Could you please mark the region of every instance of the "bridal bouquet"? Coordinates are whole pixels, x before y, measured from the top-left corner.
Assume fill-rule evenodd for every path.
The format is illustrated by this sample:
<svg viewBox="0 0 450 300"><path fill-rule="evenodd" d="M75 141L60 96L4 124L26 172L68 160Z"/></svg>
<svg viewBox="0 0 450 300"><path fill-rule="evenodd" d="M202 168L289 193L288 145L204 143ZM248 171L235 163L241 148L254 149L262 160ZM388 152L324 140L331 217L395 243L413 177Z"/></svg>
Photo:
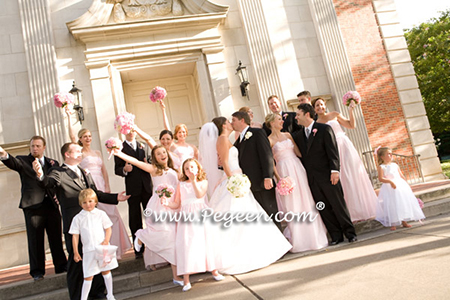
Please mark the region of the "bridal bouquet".
<svg viewBox="0 0 450 300"><path fill-rule="evenodd" d="M244 174L236 174L238 175L233 175L228 178L227 187L227 189L235 198L239 198L243 197L248 194L249 191L251 186L251 183L248 177Z"/></svg>
<svg viewBox="0 0 450 300"><path fill-rule="evenodd" d="M155 102L159 102L159 101L164 99L167 95L167 93L165 89L161 87L157 86L154 88L153 88L149 96L151 101L155 103Z"/></svg>
<svg viewBox="0 0 450 300"><path fill-rule="evenodd" d="M283 195L288 195L292 193L295 185L295 183L291 177L287 176L279 180L276 186L276 189L280 195L285 196Z"/></svg>
<svg viewBox="0 0 450 300"><path fill-rule="evenodd" d="M55 106L59 108L63 108L66 106L73 106L74 102L74 98L72 94L70 93L66 93L62 92L64 93L56 93L53 98Z"/></svg>
<svg viewBox="0 0 450 300"><path fill-rule="evenodd" d="M109 150L110 154L108 160L111 158L114 149L122 150L123 146L122 147L122 142L121 140L117 138L111 137L105 143L105 147L106 145L107 150Z"/></svg>
<svg viewBox="0 0 450 300"><path fill-rule="evenodd" d="M343 97L343 104L347 106L349 106L352 100L353 102L354 100L355 104L360 104L361 100L361 97L357 91L348 91Z"/></svg>
<svg viewBox="0 0 450 300"><path fill-rule="evenodd" d="M134 125L134 121L135 117L133 114L126 112L122 113L120 113L116 118L114 124L114 128L119 132L126 135L127 134L131 131Z"/></svg>

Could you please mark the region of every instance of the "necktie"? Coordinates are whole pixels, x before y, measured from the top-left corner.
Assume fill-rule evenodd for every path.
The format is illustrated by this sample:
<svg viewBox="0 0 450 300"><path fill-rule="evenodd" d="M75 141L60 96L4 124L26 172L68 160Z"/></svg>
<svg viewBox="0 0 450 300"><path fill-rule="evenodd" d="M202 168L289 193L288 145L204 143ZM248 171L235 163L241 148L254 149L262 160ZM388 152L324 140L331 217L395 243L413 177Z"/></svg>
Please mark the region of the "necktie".
<svg viewBox="0 0 450 300"><path fill-rule="evenodd" d="M305 129L306 133L306 138L309 138L310 133L310 129L308 128Z"/></svg>

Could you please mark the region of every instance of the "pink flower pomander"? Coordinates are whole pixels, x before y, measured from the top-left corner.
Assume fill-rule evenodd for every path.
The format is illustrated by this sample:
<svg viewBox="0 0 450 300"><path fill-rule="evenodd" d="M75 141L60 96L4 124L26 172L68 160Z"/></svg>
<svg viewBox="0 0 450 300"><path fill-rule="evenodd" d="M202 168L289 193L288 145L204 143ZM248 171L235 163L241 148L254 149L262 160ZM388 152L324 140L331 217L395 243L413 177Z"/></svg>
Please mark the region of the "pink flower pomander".
<svg viewBox="0 0 450 300"><path fill-rule="evenodd" d="M154 88L153 88L149 96L151 101L155 103L156 102L158 102L163 99L167 96L167 93L165 89L161 87L157 86Z"/></svg>
<svg viewBox="0 0 450 300"><path fill-rule="evenodd" d="M135 117L132 113L125 112L118 115L117 115L116 119L114 123L114 128L119 132L126 135L127 134L131 131L134 125L134 121Z"/></svg>
<svg viewBox="0 0 450 300"><path fill-rule="evenodd" d="M351 101L355 101L355 104L360 104L361 100L361 98L360 94L356 91L348 91L343 97L343 104L347 106L349 106L351 102Z"/></svg>
<svg viewBox="0 0 450 300"><path fill-rule="evenodd" d="M72 106L74 103L74 98L72 94L70 93L66 93L62 92L64 93L56 93L53 98L55 106L59 108L63 108L66 106Z"/></svg>
<svg viewBox="0 0 450 300"><path fill-rule="evenodd" d="M175 191L173 187L169 185L165 184L161 184L157 186L156 193L159 197L160 198L164 197L168 199L171 198Z"/></svg>
<svg viewBox="0 0 450 300"><path fill-rule="evenodd" d="M424 203L421 199L417 198L420 208L423 209L424 205Z"/></svg>
<svg viewBox="0 0 450 300"><path fill-rule="evenodd" d="M123 145L121 140L117 138L111 137L105 143L106 148L109 150L117 149L122 150L123 146L121 145Z"/></svg>
<svg viewBox="0 0 450 300"><path fill-rule="evenodd" d="M276 189L280 195L285 196L283 195L288 195L292 193L294 188L295 184L292 178L288 176L279 180L276 186Z"/></svg>

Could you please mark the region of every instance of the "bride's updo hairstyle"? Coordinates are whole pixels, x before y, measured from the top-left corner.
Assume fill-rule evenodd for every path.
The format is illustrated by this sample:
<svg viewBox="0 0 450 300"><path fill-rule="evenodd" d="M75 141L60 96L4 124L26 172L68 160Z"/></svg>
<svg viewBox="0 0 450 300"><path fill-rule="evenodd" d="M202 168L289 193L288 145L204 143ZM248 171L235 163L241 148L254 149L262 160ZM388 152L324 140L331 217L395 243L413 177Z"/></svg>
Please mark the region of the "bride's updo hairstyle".
<svg viewBox="0 0 450 300"><path fill-rule="evenodd" d="M223 130L223 126L226 122L228 120L224 117L217 117L212 120L212 121L218 129L218 135L220 136Z"/></svg>
<svg viewBox="0 0 450 300"><path fill-rule="evenodd" d="M77 143L82 147L83 147L83 145L81 141L82 138L84 134L87 134L85 133L90 132L90 130L85 128L83 128L79 130L78 135L78 139L79 139Z"/></svg>
<svg viewBox="0 0 450 300"><path fill-rule="evenodd" d="M265 124L267 127L267 128L271 129L271 124L269 123L273 122L278 114L271 113L267 115L266 114L265 120Z"/></svg>

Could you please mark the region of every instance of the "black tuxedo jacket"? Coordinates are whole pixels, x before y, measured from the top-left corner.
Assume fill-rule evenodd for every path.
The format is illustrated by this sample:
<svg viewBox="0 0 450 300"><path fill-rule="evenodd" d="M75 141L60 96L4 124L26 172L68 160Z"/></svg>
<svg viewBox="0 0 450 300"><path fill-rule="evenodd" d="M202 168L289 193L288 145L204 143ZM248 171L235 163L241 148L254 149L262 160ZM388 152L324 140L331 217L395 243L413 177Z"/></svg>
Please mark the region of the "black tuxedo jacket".
<svg viewBox="0 0 450 300"><path fill-rule="evenodd" d="M40 185L32 166L32 164L35 159L30 153L28 156L20 156L14 157L9 154L9 158L2 161L7 167L18 172L20 176L21 184L21 196L19 208L26 209L38 208L43 203L46 194L51 202L56 207L58 206L53 199L54 191L51 189L46 189ZM58 167L59 165L58 161L45 157L44 158L45 162L43 170L44 174L48 174L50 169L53 167Z"/></svg>
<svg viewBox="0 0 450 300"><path fill-rule="evenodd" d="M141 194L144 189L148 193L152 194L152 183L151 178L149 173L144 171L137 167L133 166L132 171L127 173L127 175L124 174L123 169L126 163L125 161L115 156L114 158L115 164L115 174L119 176L125 177L126 193L133 196ZM141 143L136 141L138 147L137 151L131 147L130 148L129 144L124 140L122 152L126 154L135 158L141 161L145 161L146 157L144 148Z"/></svg>
<svg viewBox="0 0 450 300"><path fill-rule="evenodd" d="M299 126L296 120L295 121L296 113L294 112L282 112L282 116L284 121L283 125L282 132L288 132L292 134L297 131L303 128L300 124ZM263 128L266 132L267 136L271 135L271 131L263 122Z"/></svg>
<svg viewBox="0 0 450 300"><path fill-rule="evenodd" d="M239 151L239 164L244 174L248 176L251 182L251 191L258 191L265 190L264 185L264 178L273 178L273 156L269 141L263 129L249 127L246 134L251 133L249 138L244 138L241 142L237 139L234 145Z"/></svg>
<svg viewBox="0 0 450 300"><path fill-rule="evenodd" d="M302 156L301 160L307 172L308 179L310 183L315 181L317 182L330 181L331 170L339 171L340 169L339 153L334 133L330 125L314 122L313 128L308 139L306 137L304 129L296 132L292 135L294 140L301 151Z"/></svg>
<svg viewBox="0 0 450 300"><path fill-rule="evenodd" d="M52 168L47 176L44 177L40 184L46 188L54 188L61 207L63 222L63 232L68 233L73 217L83 209L79 204L78 197L80 191L86 188L91 188L96 192L99 202L110 204L118 205L117 194L112 194L104 193L96 189L96 187L92 176L80 167L78 167L82 172L86 185L86 187L76 173L70 169L65 164L60 167Z"/></svg>

